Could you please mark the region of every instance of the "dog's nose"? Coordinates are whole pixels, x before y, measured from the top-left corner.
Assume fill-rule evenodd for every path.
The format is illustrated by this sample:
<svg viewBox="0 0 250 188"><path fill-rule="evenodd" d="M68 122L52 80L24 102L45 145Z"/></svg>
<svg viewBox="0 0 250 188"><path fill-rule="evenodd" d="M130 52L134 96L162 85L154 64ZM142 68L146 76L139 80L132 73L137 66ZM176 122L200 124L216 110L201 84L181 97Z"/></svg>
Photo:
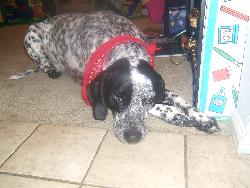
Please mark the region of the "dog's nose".
<svg viewBox="0 0 250 188"><path fill-rule="evenodd" d="M135 127L130 127L132 128L128 128L124 133L124 138L127 143L131 144L135 144L139 142L142 138L142 133Z"/></svg>

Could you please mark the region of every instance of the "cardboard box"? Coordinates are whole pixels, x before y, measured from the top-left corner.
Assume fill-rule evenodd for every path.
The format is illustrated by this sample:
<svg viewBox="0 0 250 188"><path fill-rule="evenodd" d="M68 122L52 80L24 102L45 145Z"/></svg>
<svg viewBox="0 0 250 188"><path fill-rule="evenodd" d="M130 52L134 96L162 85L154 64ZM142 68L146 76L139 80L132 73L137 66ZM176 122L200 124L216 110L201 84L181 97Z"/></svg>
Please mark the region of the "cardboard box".
<svg viewBox="0 0 250 188"><path fill-rule="evenodd" d="M248 25L250 13L249 4L249 0L240 0L236 1L232 0L216 0L210 1L206 0L207 7L206 14L206 18L204 22L204 33L202 53L201 64L201 73L199 82L200 86L198 101L198 108L202 111L213 116L230 116L232 112L236 109L237 105L241 78L242 68L244 64L250 62L244 62L244 57L246 41L249 30Z"/></svg>

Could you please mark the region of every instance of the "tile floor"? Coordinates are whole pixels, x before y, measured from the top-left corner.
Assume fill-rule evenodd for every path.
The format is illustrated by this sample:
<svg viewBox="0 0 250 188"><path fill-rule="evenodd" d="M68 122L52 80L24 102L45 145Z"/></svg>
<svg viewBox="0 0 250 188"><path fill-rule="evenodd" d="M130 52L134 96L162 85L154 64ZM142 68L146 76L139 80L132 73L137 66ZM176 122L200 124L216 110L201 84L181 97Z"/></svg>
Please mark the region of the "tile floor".
<svg viewBox="0 0 250 188"><path fill-rule="evenodd" d="M114 136L112 131L104 129L75 127L73 126L62 126L42 125L26 123L10 122L0 121L0 187L3 188L33 188L37 188L41 187L46 188L108 188L184 188L246 188L250 187L250 156L237 156L232 141L231 137L218 135L196 135L192 134L186 135L170 133L165 133L149 132L144 141L136 145L128 145L120 143Z"/></svg>

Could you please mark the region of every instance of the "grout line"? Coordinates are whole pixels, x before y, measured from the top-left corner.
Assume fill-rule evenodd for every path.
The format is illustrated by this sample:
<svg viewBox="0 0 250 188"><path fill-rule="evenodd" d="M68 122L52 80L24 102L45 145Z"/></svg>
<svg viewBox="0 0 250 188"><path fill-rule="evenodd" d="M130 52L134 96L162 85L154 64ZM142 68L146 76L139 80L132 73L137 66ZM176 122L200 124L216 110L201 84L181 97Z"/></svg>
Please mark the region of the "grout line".
<svg viewBox="0 0 250 188"><path fill-rule="evenodd" d="M118 188L120 187L106 186L102 185L90 184L84 184L82 185L87 186L95 188Z"/></svg>
<svg viewBox="0 0 250 188"><path fill-rule="evenodd" d="M211 137L222 136L231 137L231 135L225 135L218 133L208 134L203 132L191 133L193 132L188 133L180 132L182 131L178 132L169 131L153 130L148 130L148 133L159 133L168 134L181 135L186 134L185 136L191 135L200 136ZM177 126L181 128L183 127ZM185 128L184 126L183 128ZM189 128L188 126L187 128Z"/></svg>
<svg viewBox="0 0 250 188"><path fill-rule="evenodd" d="M0 172L0 174L7 175L15 176L20 177L33 179L40 180L44 180L52 182L66 183L69 184L79 185L79 183L77 182L66 180L52 178L37 176L23 174L8 172Z"/></svg>
<svg viewBox="0 0 250 188"><path fill-rule="evenodd" d="M188 188L188 168L187 153L187 135L184 135L184 172L185 184L185 188Z"/></svg>
<svg viewBox="0 0 250 188"><path fill-rule="evenodd" d="M32 132L20 143L14 151L10 154L8 158L4 160L4 161L0 166L0 170L6 162L14 155L25 142L35 133L33 132L37 132L36 131L41 125L42 124L38 124Z"/></svg>
<svg viewBox="0 0 250 188"><path fill-rule="evenodd" d="M104 141L104 138L105 140L107 133L108 135L108 130L106 130L105 134L104 134L98 147L92 160L91 161L91 162L82 180L79 187L80 188L82 187L87 176L91 168L98 153Z"/></svg>

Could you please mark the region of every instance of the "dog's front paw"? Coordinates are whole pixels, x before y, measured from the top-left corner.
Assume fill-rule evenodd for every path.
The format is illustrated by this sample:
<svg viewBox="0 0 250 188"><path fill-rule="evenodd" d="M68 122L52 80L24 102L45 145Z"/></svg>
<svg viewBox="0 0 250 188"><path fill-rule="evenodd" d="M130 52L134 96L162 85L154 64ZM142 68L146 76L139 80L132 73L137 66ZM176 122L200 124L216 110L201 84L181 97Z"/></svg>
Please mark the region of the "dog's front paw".
<svg viewBox="0 0 250 188"><path fill-rule="evenodd" d="M208 124L204 130L204 132L209 133L207 134L212 134L221 130L218 125L218 124L215 118L209 118Z"/></svg>
<svg viewBox="0 0 250 188"><path fill-rule="evenodd" d="M57 69L52 68L47 71L49 72L47 72L49 77L53 79L56 79L60 77L61 75L61 73L56 70Z"/></svg>
<svg viewBox="0 0 250 188"><path fill-rule="evenodd" d="M195 128L208 134L212 134L216 132L220 131L220 129L217 122L215 118L206 117L209 118L205 121L199 121L193 120L197 122L195 124L194 126Z"/></svg>
<svg viewBox="0 0 250 188"><path fill-rule="evenodd" d="M189 114L190 118L193 123L193 126L199 130L209 134L213 134L214 133L220 131L220 129L217 122L215 118L209 117L204 114L205 113L199 112L200 111L194 109L190 109Z"/></svg>

